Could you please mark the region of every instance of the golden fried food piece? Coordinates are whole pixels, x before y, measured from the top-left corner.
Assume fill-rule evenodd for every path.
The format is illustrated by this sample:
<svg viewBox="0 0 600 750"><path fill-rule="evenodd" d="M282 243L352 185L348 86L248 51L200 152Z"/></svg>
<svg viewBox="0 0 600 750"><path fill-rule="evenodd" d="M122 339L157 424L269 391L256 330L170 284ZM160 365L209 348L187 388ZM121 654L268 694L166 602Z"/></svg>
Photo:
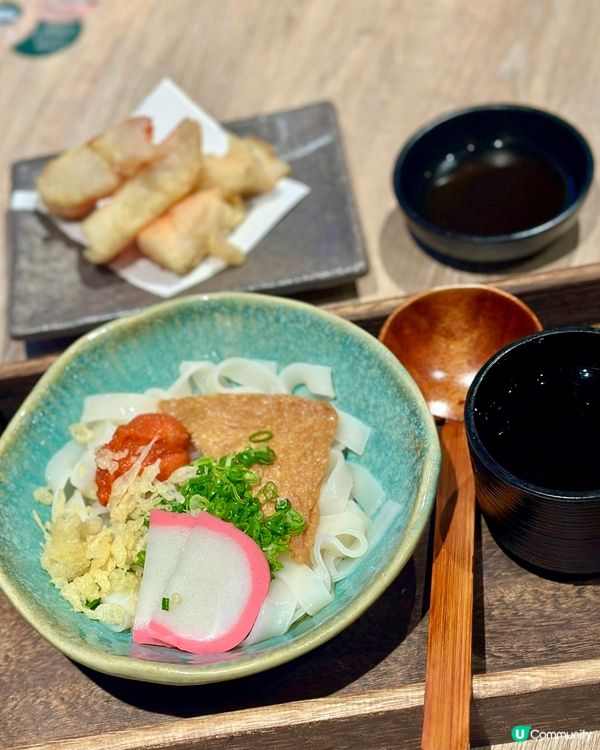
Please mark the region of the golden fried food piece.
<svg viewBox="0 0 600 750"><path fill-rule="evenodd" d="M68 151L45 165L38 180L37 187L39 195L50 212L65 219L78 219L89 213L99 199L107 196L114 192L121 183L121 179L108 162L98 153L88 146L83 146Z"/></svg>
<svg viewBox="0 0 600 750"><path fill-rule="evenodd" d="M226 197L240 195L246 197L250 197L272 190L278 180L290 172L290 166L276 157L271 146L266 142L253 138L242 139L229 135L230 151L223 156L205 155L199 187L218 187Z"/></svg>
<svg viewBox="0 0 600 750"><path fill-rule="evenodd" d="M210 253L220 257L230 265L238 265L246 259L244 253L234 246L226 242L226 237L242 220L246 212L240 204L233 205L224 200L220 191L214 188L206 190L197 191L173 206L164 214L145 227L137 237L138 248L147 256L162 266L179 274L186 274Z"/></svg>
<svg viewBox="0 0 600 750"><path fill-rule="evenodd" d="M277 457L273 465L262 466L262 483L274 481L280 496L287 498L297 510L303 514L306 524L303 534L292 539L292 555L298 563L305 563L310 555L319 518L318 502L327 467L329 452L336 431L338 418L335 409L325 402L306 399L298 396L236 393L196 396L166 400L159 403L160 410L178 419L187 429L196 448L204 454L219 457L233 451L237 452L247 447L249 436L259 430L269 430L274 434L270 443Z"/></svg>
<svg viewBox="0 0 600 750"><path fill-rule="evenodd" d="M152 142L153 127L151 118L145 117L137 117L128 119L90 142L90 147L103 156L112 166L116 172L126 178L134 175L144 166L157 159L161 152Z"/></svg>
<svg viewBox="0 0 600 750"><path fill-rule="evenodd" d="M118 125L85 145L70 150L47 163L42 171L37 184L38 192L49 211L63 218L72 219L82 218L92 210L98 200L110 195L119 187L124 177L130 176L157 157L158 153L152 142L152 124L149 118L133 118Z"/></svg>
<svg viewBox="0 0 600 750"><path fill-rule="evenodd" d="M167 210L172 205L192 191L198 179L202 162L200 129L198 123L190 120L183 120L171 134L159 145L161 157L122 185L114 194L109 203L97 209L82 222L82 229L87 245L84 255L90 261L97 264L106 263L113 259L121 250L132 242L143 228Z"/></svg>

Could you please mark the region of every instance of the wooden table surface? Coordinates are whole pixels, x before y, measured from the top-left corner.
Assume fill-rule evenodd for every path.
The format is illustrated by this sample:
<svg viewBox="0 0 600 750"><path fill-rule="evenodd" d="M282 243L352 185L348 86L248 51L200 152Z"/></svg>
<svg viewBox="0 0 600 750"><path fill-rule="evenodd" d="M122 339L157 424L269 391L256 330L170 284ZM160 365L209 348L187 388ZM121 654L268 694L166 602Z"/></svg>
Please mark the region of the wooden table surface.
<svg viewBox="0 0 600 750"><path fill-rule="evenodd" d="M588 138L596 154L600 151L600 4L595 0L513 0L473 2L464 0L302 0L100 0L85 18L83 35L69 48L48 57L23 57L0 45L0 206L7 206L9 166L13 160L54 152L80 142L125 116L162 77L169 76L219 120L236 119L328 99L337 107L371 268L353 290L322 295L323 303L350 295L367 301L455 281L490 278L455 270L433 260L415 246L397 209L390 182L391 168L401 145L414 130L438 114L460 107L485 102L519 102L550 109L572 121ZM595 183L581 214L578 232L548 252L512 270L519 273L600 262L599 190ZM539 749L600 747L600 735L594 739L523 743ZM3 362L25 357L23 345L10 339L3 324L0 355ZM0 255L0 309L6 318L8 260L6 251ZM35 16L36 1L20 3Z"/></svg>

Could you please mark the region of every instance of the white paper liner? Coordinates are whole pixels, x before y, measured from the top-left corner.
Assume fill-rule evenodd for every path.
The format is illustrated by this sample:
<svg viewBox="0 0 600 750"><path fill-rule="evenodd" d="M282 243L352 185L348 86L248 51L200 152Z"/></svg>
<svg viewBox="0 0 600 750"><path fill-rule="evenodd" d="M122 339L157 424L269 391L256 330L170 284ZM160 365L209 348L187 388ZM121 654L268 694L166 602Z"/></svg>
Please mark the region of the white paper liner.
<svg viewBox="0 0 600 750"><path fill-rule="evenodd" d="M161 140L184 118L194 119L201 123L203 134L203 153L223 155L228 149L227 132L221 125L195 103L169 79L163 79L134 111L133 115L143 115L153 118L155 140ZM224 262L214 257L207 258L188 274L181 276L162 268L135 249L130 249L120 254L108 267L130 284L162 298L169 298L207 280L227 266ZM248 202L248 211L244 220L228 237L228 241L238 247L247 255L279 222L288 212L311 192L308 186L294 179L281 178L273 190ZM46 211L36 191L28 190L14 190L11 196L10 209L15 211L24 210ZM50 219L72 240L84 244L80 222L64 221L50 215Z"/></svg>

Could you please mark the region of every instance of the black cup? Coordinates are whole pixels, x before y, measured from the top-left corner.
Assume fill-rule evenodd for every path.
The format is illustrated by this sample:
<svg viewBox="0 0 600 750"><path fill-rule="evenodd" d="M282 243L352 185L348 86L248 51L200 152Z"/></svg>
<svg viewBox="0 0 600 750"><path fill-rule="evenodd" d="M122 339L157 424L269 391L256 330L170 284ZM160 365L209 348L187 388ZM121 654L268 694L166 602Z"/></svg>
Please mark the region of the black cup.
<svg viewBox="0 0 600 750"><path fill-rule="evenodd" d="M581 575L600 573L600 330L589 328L560 327L533 334L508 345L491 358L477 374L468 392L465 409L465 424L475 478L478 501L493 536L506 551L535 567L559 573Z"/></svg>

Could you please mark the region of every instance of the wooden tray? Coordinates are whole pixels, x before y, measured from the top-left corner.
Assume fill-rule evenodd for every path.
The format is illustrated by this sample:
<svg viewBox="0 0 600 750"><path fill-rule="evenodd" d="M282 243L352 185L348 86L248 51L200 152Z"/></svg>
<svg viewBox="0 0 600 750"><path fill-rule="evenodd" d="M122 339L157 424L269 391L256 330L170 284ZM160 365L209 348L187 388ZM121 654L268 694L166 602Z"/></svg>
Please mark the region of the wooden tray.
<svg viewBox="0 0 600 750"><path fill-rule="evenodd" d="M274 670L236 682L201 687L175 688L127 681L95 673L68 660L34 632L0 594L0 643L1 673L0 746L8 750L41 748L122 750L156 748L180 749L201 747L206 749L285 748L301 740L309 748L410 748L419 746L426 647L429 535L425 534L413 558L383 596L350 628L314 652ZM518 723L555 731L600 730L600 647L598 640L600 581L562 582L541 578L510 559L495 545L483 523L478 523L475 568L474 664L471 746L511 741L511 728ZM523 297L546 324L600 322L600 291L598 267L514 279L497 284ZM8 419L54 356L0 367L0 411ZM374 333L399 298L374 303L339 306L334 309Z"/></svg>

